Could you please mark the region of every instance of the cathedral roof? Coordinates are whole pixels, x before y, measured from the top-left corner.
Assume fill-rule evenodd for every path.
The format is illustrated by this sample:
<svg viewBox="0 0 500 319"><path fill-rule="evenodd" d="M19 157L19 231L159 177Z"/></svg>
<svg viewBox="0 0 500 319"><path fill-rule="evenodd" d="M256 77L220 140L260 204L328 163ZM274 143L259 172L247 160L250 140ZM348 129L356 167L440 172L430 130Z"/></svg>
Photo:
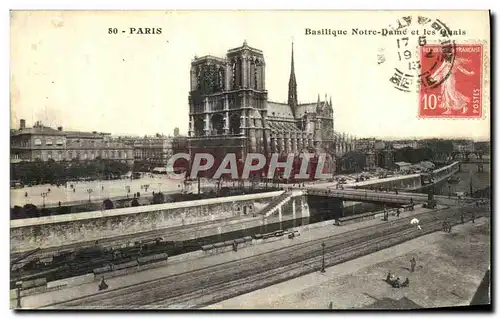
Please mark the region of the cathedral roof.
<svg viewBox="0 0 500 319"><path fill-rule="evenodd" d="M274 120L270 120L268 123L270 128L272 132L302 132L294 123L281 121Z"/></svg>
<svg viewBox="0 0 500 319"><path fill-rule="evenodd" d="M311 114L317 114L318 112L318 105L317 101L312 103L303 103L298 105L297 108L296 114L297 118L299 118L303 117L306 113ZM324 109L323 108L328 106L326 101L321 101L320 104L320 109Z"/></svg>
<svg viewBox="0 0 500 319"><path fill-rule="evenodd" d="M297 118L301 118L302 117L307 113L312 114L316 113L316 111L317 103L302 103L304 104L299 104L297 107L296 114Z"/></svg>
<svg viewBox="0 0 500 319"><path fill-rule="evenodd" d="M294 119L294 117L292 111L290 107L287 103L283 103L268 101L267 106L267 111L268 109L267 115L270 117L274 117L285 118Z"/></svg>

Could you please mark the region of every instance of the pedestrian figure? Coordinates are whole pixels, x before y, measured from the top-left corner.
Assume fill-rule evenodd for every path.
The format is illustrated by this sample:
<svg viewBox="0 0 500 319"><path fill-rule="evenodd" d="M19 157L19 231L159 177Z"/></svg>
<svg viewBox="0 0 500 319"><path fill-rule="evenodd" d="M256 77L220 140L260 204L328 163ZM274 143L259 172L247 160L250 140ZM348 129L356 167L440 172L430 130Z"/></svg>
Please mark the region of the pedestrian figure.
<svg viewBox="0 0 500 319"><path fill-rule="evenodd" d="M59 207L61 207L61 201L59 201L58 204Z"/></svg>
<svg viewBox="0 0 500 319"><path fill-rule="evenodd" d="M398 195L398 189L395 189L395 194Z"/></svg>
<svg viewBox="0 0 500 319"><path fill-rule="evenodd" d="M73 190L74 194L76 190L74 187Z"/></svg>
<svg viewBox="0 0 500 319"><path fill-rule="evenodd" d="M476 213L472 212L472 223L475 223L475 214Z"/></svg>
<svg viewBox="0 0 500 319"><path fill-rule="evenodd" d="M411 268L411 272L414 272L415 270L416 265L416 261L414 257L410 260Z"/></svg>
<svg viewBox="0 0 500 319"><path fill-rule="evenodd" d="M102 191L104 191L104 186L102 186Z"/></svg>
<svg viewBox="0 0 500 319"><path fill-rule="evenodd" d="M389 271L387 275L386 280L388 282L392 281L391 280L392 275L390 271Z"/></svg>
<svg viewBox="0 0 500 319"><path fill-rule="evenodd" d="M399 277L397 277L397 279L393 282L392 286L395 288L400 288L401 286L401 282Z"/></svg>
<svg viewBox="0 0 500 319"><path fill-rule="evenodd" d="M449 224L448 225L448 233L451 233L452 229L452 227L451 223Z"/></svg>
<svg viewBox="0 0 500 319"><path fill-rule="evenodd" d="M108 288L108 284L105 282L104 277L101 280L101 281L99 285L99 291L100 291L104 290Z"/></svg>
<svg viewBox="0 0 500 319"><path fill-rule="evenodd" d="M329 309L333 309L333 302L330 302L329 305Z"/></svg>
<svg viewBox="0 0 500 319"><path fill-rule="evenodd" d="M400 215L400 208L398 208L397 211L397 216L399 219Z"/></svg>
<svg viewBox="0 0 500 319"><path fill-rule="evenodd" d="M461 213L461 222L463 225L465 221L464 218L464 213Z"/></svg>
<svg viewBox="0 0 500 319"><path fill-rule="evenodd" d="M236 242L234 242L233 245L233 251L237 252L238 248L237 250L237 246L238 246Z"/></svg>
<svg viewBox="0 0 500 319"><path fill-rule="evenodd" d="M28 193L26 191L25 193L25 197L27 198L28 197Z"/></svg>
<svg viewBox="0 0 500 319"><path fill-rule="evenodd" d="M442 230L445 232L449 232L449 225L447 221L444 221L442 225Z"/></svg>
<svg viewBox="0 0 500 319"><path fill-rule="evenodd" d="M408 287L409 285L409 279L408 276L404 282L403 281L402 287Z"/></svg>

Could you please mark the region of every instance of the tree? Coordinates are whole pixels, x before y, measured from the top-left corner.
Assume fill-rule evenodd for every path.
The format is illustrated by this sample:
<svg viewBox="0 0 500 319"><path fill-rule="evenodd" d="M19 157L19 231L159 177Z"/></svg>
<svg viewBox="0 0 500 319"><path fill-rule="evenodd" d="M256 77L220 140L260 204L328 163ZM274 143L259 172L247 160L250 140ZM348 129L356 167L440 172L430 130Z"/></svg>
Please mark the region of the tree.
<svg viewBox="0 0 500 319"><path fill-rule="evenodd" d="M435 160L435 153L432 149L427 147L421 148L417 148L415 149L410 147L406 147L401 149L395 150L395 162L406 162L414 164L424 161L430 161Z"/></svg>
<svg viewBox="0 0 500 319"><path fill-rule="evenodd" d="M24 210L25 216L26 218L30 218L39 217L39 212L36 205L31 204L27 204L24 206Z"/></svg>
<svg viewBox="0 0 500 319"><path fill-rule="evenodd" d="M114 209L115 207L114 208L114 204L110 199L106 199L103 201L103 205L104 209L108 210L109 209Z"/></svg>
<svg viewBox="0 0 500 319"><path fill-rule="evenodd" d="M434 159L437 160L444 160L450 157L453 151L453 141L451 140L437 139L426 139L428 140L421 141L421 145L432 150L434 154Z"/></svg>
<svg viewBox="0 0 500 319"><path fill-rule="evenodd" d="M42 208L40 211L39 215L41 216L39 217L49 216L51 215L51 211L50 210L46 208Z"/></svg>
<svg viewBox="0 0 500 319"><path fill-rule="evenodd" d="M45 162L38 159L32 162L25 162L15 163L11 165L11 180L21 180L24 184L33 183L39 184L47 182L55 184L72 178L73 179L85 177L90 178L97 178L105 176L110 177L125 174L129 169L127 164L119 161L105 161L99 158L98 159L86 161L79 161L77 158L70 161L54 161L52 158Z"/></svg>
<svg viewBox="0 0 500 319"><path fill-rule="evenodd" d="M159 192L160 193L155 193L152 200L152 204L161 204L165 202L165 197L163 193Z"/></svg>
<svg viewBox="0 0 500 319"><path fill-rule="evenodd" d="M139 161L135 161L133 165L133 171L136 172L147 172L151 170L152 168L151 163L145 160L141 160Z"/></svg>
<svg viewBox="0 0 500 319"><path fill-rule="evenodd" d="M343 170L346 172L358 172L362 170L366 165L366 156L364 153L357 151L351 151L346 153L342 156L338 162L340 166L338 170Z"/></svg>
<svg viewBox="0 0 500 319"><path fill-rule="evenodd" d="M11 210L11 220L14 219L19 219L24 218L24 215L23 208L20 206L15 205Z"/></svg>
<svg viewBox="0 0 500 319"><path fill-rule="evenodd" d="M465 154L465 160L468 161L469 161L469 157L471 154L471 152L470 151L466 151Z"/></svg>
<svg viewBox="0 0 500 319"><path fill-rule="evenodd" d="M131 203L131 206L134 207L140 206L140 205L137 199L133 199Z"/></svg>

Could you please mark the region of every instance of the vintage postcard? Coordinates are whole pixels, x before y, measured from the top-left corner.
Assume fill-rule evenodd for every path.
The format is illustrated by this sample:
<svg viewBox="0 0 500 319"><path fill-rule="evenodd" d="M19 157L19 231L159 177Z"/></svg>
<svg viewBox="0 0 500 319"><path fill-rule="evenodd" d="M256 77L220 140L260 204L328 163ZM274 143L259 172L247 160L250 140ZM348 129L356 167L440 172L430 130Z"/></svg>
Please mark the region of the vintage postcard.
<svg viewBox="0 0 500 319"><path fill-rule="evenodd" d="M490 12L482 11L11 11L10 144L10 307L16 309L409 309L452 307L491 307L490 290L491 239Z"/></svg>

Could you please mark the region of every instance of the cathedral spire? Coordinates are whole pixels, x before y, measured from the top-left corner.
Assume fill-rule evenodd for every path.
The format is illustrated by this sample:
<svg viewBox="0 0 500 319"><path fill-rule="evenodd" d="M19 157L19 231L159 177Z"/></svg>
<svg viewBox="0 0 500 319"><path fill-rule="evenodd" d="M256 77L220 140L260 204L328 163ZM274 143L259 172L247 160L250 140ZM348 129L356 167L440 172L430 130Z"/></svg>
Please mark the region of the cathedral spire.
<svg viewBox="0 0 500 319"><path fill-rule="evenodd" d="M298 102L297 101L297 86L294 67L294 56L293 43L292 41L291 62L291 70L289 82L288 100L288 104L291 108L294 115L295 117L295 114Z"/></svg>

